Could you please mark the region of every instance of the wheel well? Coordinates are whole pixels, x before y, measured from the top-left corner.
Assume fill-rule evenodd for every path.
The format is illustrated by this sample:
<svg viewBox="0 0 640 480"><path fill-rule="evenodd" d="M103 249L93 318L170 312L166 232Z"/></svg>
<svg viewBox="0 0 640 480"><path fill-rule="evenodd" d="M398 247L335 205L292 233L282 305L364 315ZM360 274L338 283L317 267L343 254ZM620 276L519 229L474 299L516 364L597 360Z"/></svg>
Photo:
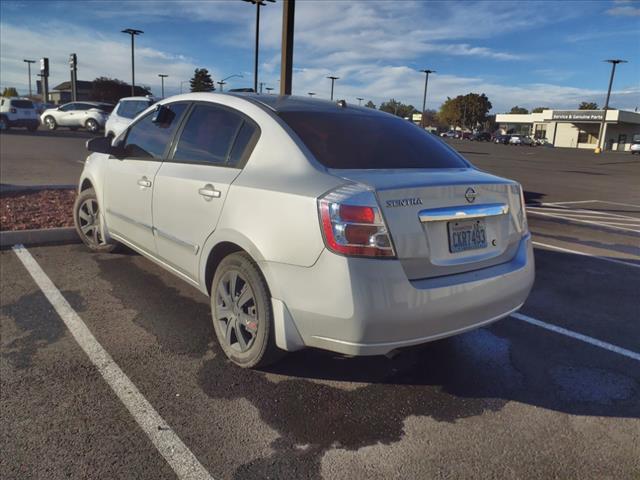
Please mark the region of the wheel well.
<svg viewBox="0 0 640 480"><path fill-rule="evenodd" d="M83 191L93 187L93 186L90 180L86 179L82 182L81 186L80 191Z"/></svg>
<svg viewBox="0 0 640 480"><path fill-rule="evenodd" d="M234 243L230 242L221 242L215 246L209 254L205 270L205 285L210 295L211 293L211 286L213 278L219 264L223 258L232 253L240 251L244 251L241 247Z"/></svg>

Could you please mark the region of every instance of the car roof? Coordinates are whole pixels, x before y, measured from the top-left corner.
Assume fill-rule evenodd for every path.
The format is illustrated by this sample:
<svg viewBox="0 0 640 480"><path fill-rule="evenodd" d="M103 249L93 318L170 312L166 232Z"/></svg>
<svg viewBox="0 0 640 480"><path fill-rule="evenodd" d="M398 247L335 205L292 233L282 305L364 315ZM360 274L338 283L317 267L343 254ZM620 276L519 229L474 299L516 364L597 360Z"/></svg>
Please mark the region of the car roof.
<svg viewBox="0 0 640 480"><path fill-rule="evenodd" d="M153 97L149 96L133 96L131 97L124 97L119 100L119 102L126 101L153 101L157 100Z"/></svg>
<svg viewBox="0 0 640 480"><path fill-rule="evenodd" d="M343 100L334 101L311 98L307 96L285 95L262 94L256 93L233 92L228 94L238 98L242 98L267 108L277 113L295 111L316 113L342 111L356 109L360 112L365 113L369 113L378 112L376 110L351 104Z"/></svg>

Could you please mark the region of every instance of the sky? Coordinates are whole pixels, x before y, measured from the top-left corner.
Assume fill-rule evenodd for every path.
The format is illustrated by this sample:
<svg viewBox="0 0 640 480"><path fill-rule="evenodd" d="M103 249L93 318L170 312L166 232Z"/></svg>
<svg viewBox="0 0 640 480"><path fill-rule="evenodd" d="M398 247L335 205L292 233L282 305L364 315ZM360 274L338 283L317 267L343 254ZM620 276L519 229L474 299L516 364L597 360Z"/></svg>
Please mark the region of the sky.
<svg viewBox="0 0 640 480"><path fill-rule="evenodd" d="M330 75L336 75L335 98L355 103L358 96L378 104L392 98L421 108L424 83L423 68L437 71L429 77L427 108L437 109L446 98L468 93L486 93L493 105L492 113L504 113L515 105L527 107L576 108L581 101L593 101L603 106L611 68L603 59L620 58L630 61L617 67L610 106L632 110L640 107L640 1L618 0L588 1L486 1L332 0L297 0L295 18L293 94L305 95L314 91L322 99L330 96ZM50 88L69 79L68 59L70 52L78 55L78 79L87 81L102 76L131 81L130 37L120 32L125 28L143 29L144 34L136 38L136 83L150 86L156 95L160 94L159 72L170 76L165 79L165 95L180 93L181 84L186 88L195 68L207 68L215 81L234 74L243 76L229 79L225 88L252 87L255 32L255 6L240 0L157 1L23 1L1 0L0 5L0 88L15 86L21 95L28 93L26 59L50 58ZM259 80L278 91L279 85L282 10L281 0L261 8ZM36 72L32 71L35 90Z"/></svg>

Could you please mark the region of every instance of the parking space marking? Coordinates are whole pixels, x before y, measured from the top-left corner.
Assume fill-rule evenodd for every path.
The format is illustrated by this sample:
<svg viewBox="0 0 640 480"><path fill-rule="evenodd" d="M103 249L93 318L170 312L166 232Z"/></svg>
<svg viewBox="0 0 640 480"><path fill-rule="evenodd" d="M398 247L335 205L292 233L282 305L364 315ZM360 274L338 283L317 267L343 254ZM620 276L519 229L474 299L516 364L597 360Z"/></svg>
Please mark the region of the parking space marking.
<svg viewBox="0 0 640 480"><path fill-rule="evenodd" d="M606 201L594 199L594 200L570 201L556 202L542 203L532 205L534 206L558 206L570 204L598 203L625 206L640 208L640 205L618 202L610 201Z"/></svg>
<svg viewBox="0 0 640 480"><path fill-rule="evenodd" d="M79 345L148 437L159 452L165 459L180 479L208 479L213 480L211 476L173 430L156 411L96 339L83 321L73 309L26 248L22 245L15 245L13 250L45 296L54 308Z"/></svg>
<svg viewBox="0 0 640 480"><path fill-rule="evenodd" d="M612 352L640 362L640 354L594 338L551 324L549 324L523 314L517 313L512 313L510 316L516 319L539 327L560 334L579 340L592 345Z"/></svg>
<svg viewBox="0 0 640 480"><path fill-rule="evenodd" d="M566 207L561 206L549 208L526 206L527 214L536 215L565 220L572 222L598 226L610 229L640 233L640 229L630 228L614 225L622 219L627 221L637 222L639 218L614 214L599 212L591 210L571 210ZM593 214L597 214L598 221L581 218L580 214L584 215ZM631 227L636 227L632 223Z"/></svg>
<svg viewBox="0 0 640 480"><path fill-rule="evenodd" d="M567 248L557 246L549 244L542 243L537 241L532 241L533 245L553 250L584 256L590 257L609 262L633 267L640 268L640 263L636 264L637 263L628 262L621 260L605 257Z"/></svg>

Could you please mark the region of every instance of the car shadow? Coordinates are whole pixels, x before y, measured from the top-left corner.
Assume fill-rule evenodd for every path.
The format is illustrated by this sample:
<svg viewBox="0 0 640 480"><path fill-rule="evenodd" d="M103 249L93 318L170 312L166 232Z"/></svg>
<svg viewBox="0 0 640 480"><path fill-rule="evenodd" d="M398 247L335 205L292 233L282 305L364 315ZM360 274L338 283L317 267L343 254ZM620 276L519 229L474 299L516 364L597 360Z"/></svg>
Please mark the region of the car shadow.
<svg viewBox="0 0 640 480"><path fill-rule="evenodd" d="M278 433L279 438L271 443L272 454L240 465L235 472L235 478L321 478L321 459L327 451L337 448L355 450L367 446L399 442L403 438L405 421L412 416L429 418L437 422L454 423L489 412L498 412L512 401L569 414L603 417L640 418L640 373L635 362L615 354L512 319L506 319L491 326L421 346L402 350L392 357L349 357L313 349L290 353L279 363L261 370L240 369L228 361L213 338L208 299L201 295L189 295L167 284L165 272L150 264L145 266L126 255L96 256L101 278L114 286L109 293L138 311L134 322L156 337L160 349L191 357L200 362L196 381L200 389L213 400L245 400L255 407L262 421ZM557 256L576 261L573 255L549 252L549 262Z"/></svg>

